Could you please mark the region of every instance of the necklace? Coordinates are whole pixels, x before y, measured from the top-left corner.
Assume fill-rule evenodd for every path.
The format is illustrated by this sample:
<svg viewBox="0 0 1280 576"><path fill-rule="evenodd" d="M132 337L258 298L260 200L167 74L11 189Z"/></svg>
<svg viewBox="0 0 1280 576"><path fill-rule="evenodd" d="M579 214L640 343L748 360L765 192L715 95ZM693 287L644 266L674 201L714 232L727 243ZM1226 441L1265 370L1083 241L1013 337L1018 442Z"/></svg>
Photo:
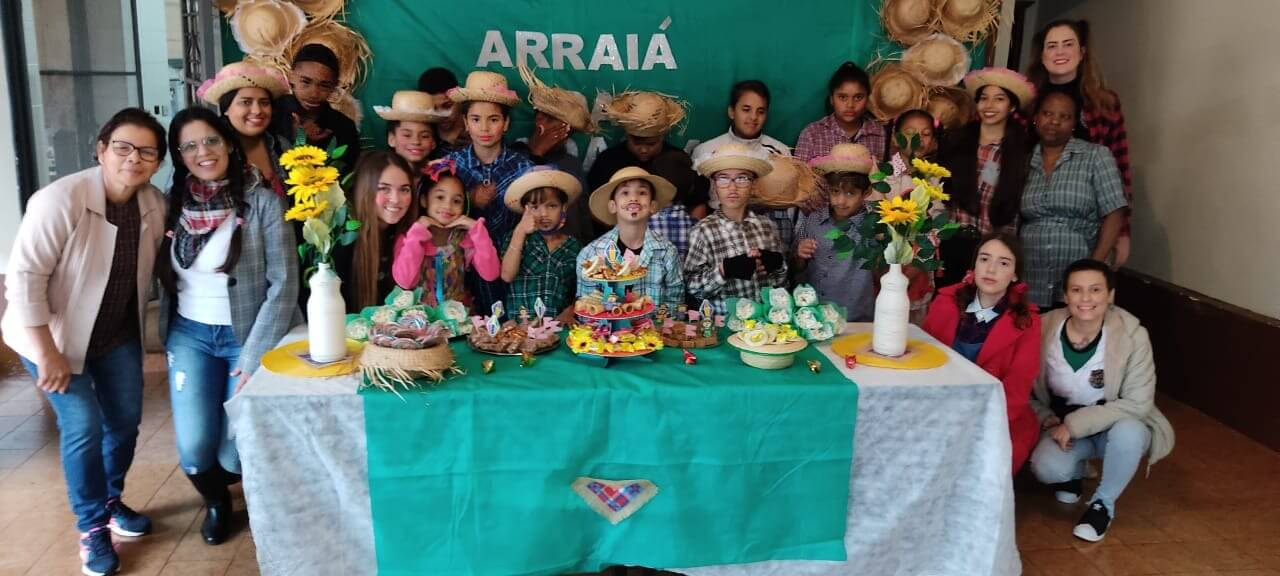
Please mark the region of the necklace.
<svg viewBox="0 0 1280 576"><path fill-rule="evenodd" d="M1078 349L1089 345L1095 339L1102 329L1102 325L1100 323L1097 329L1086 335L1074 324L1073 319L1067 321L1067 332L1068 338L1073 346ZM1076 333L1082 336L1078 338L1072 335L1073 329Z"/></svg>

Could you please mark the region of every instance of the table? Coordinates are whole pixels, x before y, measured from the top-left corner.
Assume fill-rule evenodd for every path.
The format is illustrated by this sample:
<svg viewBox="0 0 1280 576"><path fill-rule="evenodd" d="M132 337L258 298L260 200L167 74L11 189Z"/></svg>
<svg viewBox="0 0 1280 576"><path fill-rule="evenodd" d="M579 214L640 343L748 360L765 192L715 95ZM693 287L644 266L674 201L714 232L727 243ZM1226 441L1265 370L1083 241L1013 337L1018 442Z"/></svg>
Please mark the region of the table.
<svg viewBox="0 0 1280 576"><path fill-rule="evenodd" d="M1009 467L1011 456L1003 391L998 381L948 349L949 363L938 369L910 372L863 367L847 370L826 344L818 347L842 373L859 384L858 414L845 538L846 562L779 561L673 570L693 575L779 574L1019 574L1021 569L1014 539L1013 493ZM262 574L374 574L376 570L363 407L356 377L321 379L285 378L261 369L227 408L241 453L245 492ZM846 332L869 331L870 324L854 324ZM912 337L930 339L913 325Z"/></svg>

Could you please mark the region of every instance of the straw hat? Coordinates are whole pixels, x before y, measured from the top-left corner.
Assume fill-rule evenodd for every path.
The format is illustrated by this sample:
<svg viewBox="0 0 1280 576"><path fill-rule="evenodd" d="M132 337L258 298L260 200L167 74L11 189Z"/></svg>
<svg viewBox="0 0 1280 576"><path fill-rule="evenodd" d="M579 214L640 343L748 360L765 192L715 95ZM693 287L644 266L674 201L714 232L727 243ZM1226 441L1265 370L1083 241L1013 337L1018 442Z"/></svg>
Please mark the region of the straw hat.
<svg viewBox="0 0 1280 576"><path fill-rule="evenodd" d="M240 48L245 54L262 59L274 60L282 57L294 39L302 33L307 23L306 16L303 10L293 4L276 0L241 0L237 4L230 20L231 31Z"/></svg>
<svg viewBox="0 0 1280 576"><path fill-rule="evenodd" d="M481 70L476 70L468 74L464 86L450 89L447 93L451 100L458 103L470 101L482 101L495 103L511 107L517 106L521 100L516 92L508 88L507 81L503 75L493 72Z"/></svg>
<svg viewBox="0 0 1280 576"><path fill-rule="evenodd" d="M970 72L964 79L964 88L971 98L975 98L982 87L989 85L995 85L1007 89L1017 97L1022 108L1030 106L1035 97L1036 91L1034 85L1018 72L1005 68L988 67Z"/></svg>
<svg viewBox="0 0 1280 576"><path fill-rule="evenodd" d="M773 167L768 160L767 152L754 150L742 144L731 142L720 146L712 151L711 154L701 159L695 168L703 176L710 177L718 171L729 169L736 169L750 171L758 177L762 177L770 173Z"/></svg>
<svg viewBox="0 0 1280 576"><path fill-rule="evenodd" d="M873 76L869 103L869 107L879 122L886 122L906 111L922 107L926 99L926 88L899 63L889 63L880 68Z"/></svg>
<svg viewBox="0 0 1280 576"><path fill-rule="evenodd" d="M778 209L802 205L819 190L819 177L803 160L790 156L775 154L770 157L773 168L771 172L757 180L756 188L751 199L752 205L773 209Z"/></svg>
<svg viewBox="0 0 1280 576"><path fill-rule="evenodd" d="M202 83L196 92L197 97L210 104L217 106L220 98L228 92L242 88L251 87L261 88L267 91L273 99L289 92L288 80L278 71L242 61L225 65L215 76Z"/></svg>
<svg viewBox="0 0 1280 576"><path fill-rule="evenodd" d="M976 110L974 99L965 90L955 87L935 87L930 92L926 105L926 109L943 128L950 130L963 126L973 118Z"/></svg>
<svg viewBox="0 0 1280 576"><path fill-rule="evenodd" d="M590 108L585 97L582 93L549 86L538 79L532 70L522 63L518 66L520 75L529 90L529 101L534 109L552 116L566 123L578 132L594 133L598 130L591 117Z"/></svg>
<svg viewBox="0 0 1280 576"><path fill-rule="evenodd" d="M942 31L960 41L967 42L975 42L982 39L994 26L998 19L999 13L999 0L941 0L937 12Z"/></svg>
<svg viewBox="0 0 1280 576"><path fill-rule="evenodd" d="M346 0L289 0L294 4L298 6L309 16L315 21L319 21L331 19L343 9Z"/></svg>
<svg viewBox="0 0 1280 576"><path fill-rule="evenodd" d="M902 65L927 86L953 86L959 83L970 66L970 57L963 45L949 36L939 33L930 35L905 51L902 57Z"/></svg>
<svg viewBox="0 0 1280 576"><path fill-rule="evenodd" d="M350 92L340 89L335 91L335 95L330 98L331 107L351 119L357 126L360 125L363 119L363 109L361 103Z"/></svg>
<svg viewBox="0 0 1280 576"><path fill-rule="evenodd" d="M676 193L675 187L666 179L650 173L639 167L626 167L616 171L609 181L591 193L589 200L589 207L592 214L598 221L610 225L616 225L616 215L610 213L608 207L613 191L624 182L637 179L649 182L653 187L656 195L654 213L670 205L674 198Z"/></svg>
<svg viewBox="0 0 1280 576"><path fill-rule="evenodd" d="M229 17L233 14L237 6L238 0L215 0L214 5L225 15Z"/></svg>
<svg viewBox="0 0 1280 576"><path fill-rule="evenodd" d="M686 115L685 104L673 97L654 92L640 91L629 91L613 96L610 102L604 105L604 113L609 120L619 126L628 134L640 137L651 137L665 134L682 121Z"/></svg>
<svg viewBox="0 0 1280 576"><path fill-rule="evenodd" d="M558 170L551 166L535 166L523 174L509 185L504 196L504 204L515 213L523 213L521 201L528 192L539 188L548 187L562 190L567 196L567 204L573 202L580 195L582 186L580 180L571 174Z"/></svg>
<svg viewBox="0 0 1280 576"><path fill-rule="evenodd" d="M851 172L869 175L875 168L875 160L869 150L861 144L851 143L842 143L834 146L829 155L813 158L809 163L816 173L821 174L836 172Z"/></svg>
<svg viewBox="0 0 1280 576"><path fill-rule="evenodd" d="M890 38L905 46L911 46L923 39L930 34L939 31L939 25L934 8L935 0L885 0L880 13L882 23Z"/></svg>
<svg viewBox="0 0 1280 576"><path fill-rule="evenodd" d="M330 98L330 103L337 103L343 96L341 92L351 92L367 77L372 51L362 35L346 26L331 20L312 22L291 44L283 57L286 61L291 62L301 48L309 44L318 44L329 48L338 59L340 69L337 80L338 88Z"/></svg>
<svg viewBox="0 0 1280 576"><path fill-rule="evenodd" d="M379 117L389 121L407 121L425 123L436 123L449 119L450 113L435 109L431 95L425 92L405 90L394 92L391 107L379 106L373 106L373 110Z"/></svg>

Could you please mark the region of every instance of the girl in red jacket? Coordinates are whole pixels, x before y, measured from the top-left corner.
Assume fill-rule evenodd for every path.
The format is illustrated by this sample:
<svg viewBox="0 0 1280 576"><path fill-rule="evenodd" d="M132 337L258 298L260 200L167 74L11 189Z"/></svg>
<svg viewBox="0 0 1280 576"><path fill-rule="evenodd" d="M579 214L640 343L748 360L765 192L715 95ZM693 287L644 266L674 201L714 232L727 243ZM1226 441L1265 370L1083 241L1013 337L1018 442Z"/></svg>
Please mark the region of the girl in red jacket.
<svg viewBox="0 0 1280 576"><path fill-rule="evenodd" d="M923 329L964 356L1001 381L1004 387L1012 446L1012 470L1015 474L1025 462L1036 442L1039 430L1038 421L1029 403L1032 385L1040 366L1040 322L1036 307L1025 299L1026 285L1018 281L1022 274L1021 242L1011 234L996 232L983 238L979 244L973 266L961 283L942 288L930 307Z"/></svg>

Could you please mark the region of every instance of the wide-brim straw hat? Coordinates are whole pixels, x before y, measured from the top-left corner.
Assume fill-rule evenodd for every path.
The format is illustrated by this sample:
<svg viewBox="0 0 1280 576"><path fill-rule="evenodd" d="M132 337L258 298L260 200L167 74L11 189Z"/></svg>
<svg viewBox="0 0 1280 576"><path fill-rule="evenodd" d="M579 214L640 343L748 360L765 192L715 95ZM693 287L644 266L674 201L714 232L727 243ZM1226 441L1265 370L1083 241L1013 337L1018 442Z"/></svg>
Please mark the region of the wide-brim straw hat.
<svg viewBox="0 0 1280 576"><path fill-rule="evenodd" d="M720 146L699 161L695 168L698 173L704 176L709 177L720 171L730 169L745 170L753 173L757 178L765 176L771 172L773 167L768 158L768 153L763 150L754 150L738 143L731 142Z"/></svg>
<svg viewBox="0 0 1280 576"><path fill-rule="evenodd" d="M594 133L598 130L591 117L590 107L585 96L581 93L547 85L538 79L532 70L521 63L518 68L521 77L529 90L529 101L535 110L543 112L566 123L575 130L585 133Z"/></svg>
<svg viewBox="0 0 1280 576"><path fill-rule="evenodd" d="M273 99L289 93L289 84L284 75L277 70L242 61L225 65L214 77L203 82L196 92L198 98L217 107L220 97L229 92L243 88L254 87L264 89Z"/></svg>
<svg viewBox="0 0 1280 576"><path fill-rule="evenodd" d="M938 0L885 0L880 11L881 21L889 37L903 46L911 46L933 33L940 30L934 3Z"/></svg>
<svg viewBox="0 0 1280 576"><path fill-rule="evenodd" d="M930 91L926 105L926 109L943 128L952 130L963 126L973 119L976 111L976 107L973 97L964 90L956 87L936 87Z"/></svg>
<svg viewBox="0 0 1280 576"><path fill-rule="evenodd" d="M999 0L940 0L937 10L938 19L943 32L962 42L975 42L981 40L995 25L998 20L1000 11Z"/></svg>
<svg viewBox="0 0 1280 576"><path fill-rule="evenodd" d="M481 70L477 70L468 74L464 86L452 88L447 93L451 100L458 103L473 101L490 102L511 107L517 106L521 101L519 95L508 87L507 80L502 74Z"/></svg>
<svg viewBox="0 0 1280 576"><path fill-rule="evenodd" d="M870 151L864 145L855 143L842 143L834 146L829 154L812 159L809 163L816 173L823 174L837 172L850 172L868 175L875 169L875 160Z"/></svg>
<svg viewBox="0 0 1280 576"><path fill-rule="evenodd" d="M640 137L660 136L668 132L686 118L685 103L671 96L649 91L629 91L612 96L611 100L603 106L606 118L623 129L628 134Z"/></svg>
<svg viewBox="0 0 1280 576"><path fill-rule="evenodd" d="M664 178L652 174L640 167L626 167L616 171L609 181L592 192L589 198L589 206L591 213L598 221L610 225L616 225L616 215L609 213L608 205L614 190L621 184L631 180L643 180L649 182L654 190L654 209L655 213L671 204L674 199L676 192L675 186Z"/></svg>
<svg viewBox="0 0 1280 576"><path fill-rule="evenodd" d="M336 103L342 96L341 92L352 92L367 77L372 51L362 35L349 27L332 20L313 21L292 43L285 54L285 60L290 63L301 48L309 44L318 44L329 48L337 58L340 67L337 80L338 88L330 98L330 103Z"/></svg>
<svg viewBox="0 0 1280 576"><path fill-rule="evenodd" d="M373 106L374 112L381 118L388 121L405 121L425 123L437 123L446 120L450 117L450 113L435 108L432 96L425 92L406 90L394 92L390 107L382 106Z"/></svg>
<svg viewBox="0 0 1280 576"><path fill-rule="evenodd" d="M787 155L775 154L769 158L774 169L765 176L758 179L751 200L751 205L772 209L779 209L803 205L811 197L817 193L820 187L820 180L816 173L801 159Z"/></svg>
<svg viewBox="0 0 1280 576"><path fill-rule="evenodd" d="M241 50L247 55L261 59L274 60L282 57L292 43L306 28L307 18L303 10L294 4L277 0L239 0L229 22L233 36Z"/></svg>
<svg viewBox="0 0 1280 576"><path fill-rule="evenodd" d="M979 90L984 86L993 85L998 86L1010 91L1018 98L1020 107L1025 109L1030 106L1035 97L1036 92L1035 87L1026 77L1015 71L1005 68L988 67L970 72L964 79L964 88L971 98L976 98Z"/></svg>
<svg viewBox="0 0 1280 576"><path fill-rule="evenodd" d="M504 204L515 213L523 213L521 201L526 194L533 190L546 187L558 189L564 192L568 198L566 204L574 202L580 194L582 188L581 181L572 174L546 166L536 166L523 174L509 185L504 195Z"/></svg>
<svg viewBox="0 0 1280 576"><path fill-rule="evenodd" d="M869 107L878 121L887 122L902 113L913 109L922 108L925 104L927 93L926 87L899 63L888 63L883 66L873 75Z"/></svg>
<svg viewBox="0 0 1280 576"><path fill-rule="evenodd" d="M298 6L314 21L318 21L331 19L343 10L346 0L289 0L294 4Z"/></svg>
<svg viewBox="0 0 1280 576"><path fill-rule="evenodd" d="M940 34L933 34L907 49L902 55L902 65L926 86L954 86L960 82L970 67L970 55L962 44L949 36Z"/></svg>

